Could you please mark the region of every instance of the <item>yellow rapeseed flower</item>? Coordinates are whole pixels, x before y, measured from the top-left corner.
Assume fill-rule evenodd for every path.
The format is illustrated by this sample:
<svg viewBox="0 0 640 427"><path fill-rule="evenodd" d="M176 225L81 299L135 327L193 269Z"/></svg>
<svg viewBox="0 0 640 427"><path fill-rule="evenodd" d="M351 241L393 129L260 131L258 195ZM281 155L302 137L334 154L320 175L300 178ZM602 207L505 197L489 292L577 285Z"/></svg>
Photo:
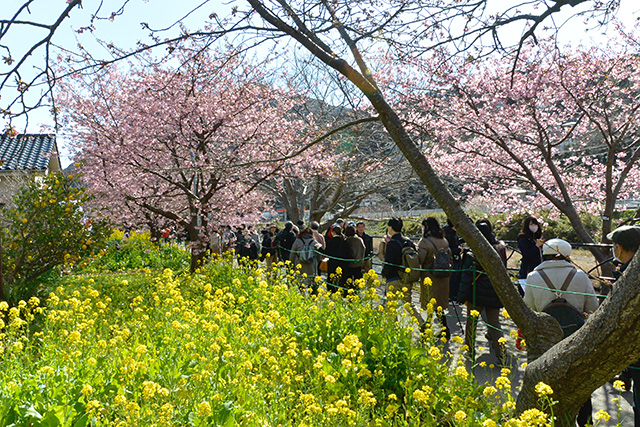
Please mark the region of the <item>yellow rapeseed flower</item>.
<svg viewBox="0 0 640 427"><path fill-rule="evenodd" d="M92 386L88 384L84 384L82 388L82 395L85 396L85 397L90 395L93 394L94 390Z"/></svg>
<svg viewBox="0 0 640 427"><path fill-rule="evenodd" d="M491 386L487 386L483 391L483 395L486 397L488 397L493 396L496 392L497 394L497 390L495 387Z"/></svg>
<svg viewBox="0 0 640 427"><path fill-rule="evenodd" d="M547 414L536 408L532 408L525 411L520 415L520 420L522 424L527 426L546 427L550 426Z"/></svg>
<svg viewBox="0 0 640 427"><path fill-rule="evenodd" d="M456 368L454 374L456 376L458 376L464 379L467 379L469 374L464 366L460 366Z"/></svg>
<svg viewBox="0 0 640 427"><path fill-rule="evenodd" d="M540 396L544 396L551 395L553 392L552 388L548 385L543 382L539 382L535 387L535 389L536 393Z"/></svg>
<svg viewBox="0 0 640 427"><path fill-rule="evenodd" d="M620 380L616 380L613 384L613 388L621 392L625 391L625 384L624 382Z"/></svg>
<svg viewBox="0 0 640 427"><path fill-rule="evenodd" d="M465 412L458 410L454 415L454 419L459 422L463 422L467 417L467 415Z"/></svg>
<svg viewBox="0 0 640 427"><path fill-rule="evenodd" d="M609 421L610 417L610 415L604 410L598 410L594 416L594 420L598 420L598 421L602 420L606 422Z"/></svg>
<svg viewBox="0 0 640 427"><path fill-rule="evenodd" d="M197 411L198 415L203 416L210 416L212 412L211 406L209 402L205 401L202 401L198 406Z"/></svg>

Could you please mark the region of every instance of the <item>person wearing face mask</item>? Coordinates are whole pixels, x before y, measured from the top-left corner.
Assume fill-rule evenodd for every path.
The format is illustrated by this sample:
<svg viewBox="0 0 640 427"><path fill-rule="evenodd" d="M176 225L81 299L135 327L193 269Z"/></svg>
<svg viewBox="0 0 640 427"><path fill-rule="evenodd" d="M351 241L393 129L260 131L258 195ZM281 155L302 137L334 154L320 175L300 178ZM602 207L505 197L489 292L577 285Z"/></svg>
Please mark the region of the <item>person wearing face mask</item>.
<svg viewBox="0 0 640 427"><path fill-rule="evenodd" d="M522 257L520 268L518 275L518 279L526 279L528 274L534 270L542 261L542 256L541 249L543 245L542 232L539 222L533 217L527 217L523 223L522 229L517 239L518 247ZM520 293L523 293L520 287Z"/></svg>
<svg viewBox="0 0 640 427"><path fill-rule="evenodd" d="M618 279L627 268L640 246L640 227L636 226L621 226L606 236L613 242L613 253L614 257L620 264L615 274ZM623 379L630 378L633 382L633 400L634 422L634 426L640 426L640 359L637 362L627 368L620 378Z"/></svg>

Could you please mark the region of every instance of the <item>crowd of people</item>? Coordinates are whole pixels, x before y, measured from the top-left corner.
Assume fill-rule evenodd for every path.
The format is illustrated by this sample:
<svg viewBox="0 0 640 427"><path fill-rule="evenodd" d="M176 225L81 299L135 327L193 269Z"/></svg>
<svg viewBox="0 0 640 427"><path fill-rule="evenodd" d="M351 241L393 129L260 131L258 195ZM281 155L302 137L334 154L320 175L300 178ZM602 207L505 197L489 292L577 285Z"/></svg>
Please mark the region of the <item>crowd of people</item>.
<svg viewBox="0 0 640 427"><path fill-rule="evenodd" d="M435 301L434 313L444 338L450 338L450 329L447 318L450 302L466 305L465 345L474 348L478 315L488 326L487 337L500 366L508 366L510 362L500 322L500 311L503 306L488 276L472 251L464 245L451 222L441 226L435 217L430 217L422 221L422 236L416 244L402 233L404 223L399 217L388 220L386 233L375 253L372 236L366 233L366 223L339 219L322 234L318 222L308 224L287 222L282 230L270 223L261 232L261 237L252 226L240 226L234 231L228 226L214 230L210 239L210 251L217 254L233 248L239 258L265 261L269 266L278 261L288 261L301 272L305 292L317 292L316 276L325 274L328 291L346 294L356 287L356 281L372 268L373 257L377 257L382 264L381 276L385 279L377 291L384 299L388 292L402 292L402 302L408 303L422 330L432 321L423 317L428 304ZM541 223L535 217L526 217L516 241L521 258L516 285L526 304L533 310L550 314L558 320L566 337L582 326L586 317L599 307L596 292L588 275L571 262L571 244L559 238L544 239ZM613 243L613 254L618 266L616 274L622 274L640 246L640 226L623 226L607 236ZM507 266L506 246L495 237L492 224L483 218L474 224ZM633 380L634 413L636 425L640 424L640 360L622 374L621 378ZM580 426L588 425L592 409L590 399L581 408L577 421ZM419 304L414 303L413 294L419 294ZM413 258L412 268L407 267ZM408 273L413 268L415 276Z"/></svg>

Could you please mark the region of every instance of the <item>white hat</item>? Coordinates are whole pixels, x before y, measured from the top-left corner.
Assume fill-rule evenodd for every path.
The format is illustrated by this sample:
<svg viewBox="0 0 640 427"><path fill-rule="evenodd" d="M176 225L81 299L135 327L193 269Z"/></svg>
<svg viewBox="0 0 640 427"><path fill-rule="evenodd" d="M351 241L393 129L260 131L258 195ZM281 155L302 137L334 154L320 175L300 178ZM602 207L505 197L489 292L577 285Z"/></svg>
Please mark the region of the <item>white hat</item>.
<svg viewBox="0 0 640 427"><path fill-rule="evenodd" d="M565 257L570 257L572 248L570 244L564 240L556 238L544 242L542 250L543 255L561 255Z"/></svg>

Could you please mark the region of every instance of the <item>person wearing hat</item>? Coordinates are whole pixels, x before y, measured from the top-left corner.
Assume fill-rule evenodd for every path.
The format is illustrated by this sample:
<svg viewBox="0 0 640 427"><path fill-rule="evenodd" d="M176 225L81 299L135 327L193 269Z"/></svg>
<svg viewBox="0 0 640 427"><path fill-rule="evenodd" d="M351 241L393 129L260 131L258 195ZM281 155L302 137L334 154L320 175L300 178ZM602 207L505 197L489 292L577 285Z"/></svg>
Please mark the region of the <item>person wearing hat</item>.
<svg viewBox="0 0 640 427"><path fill-rule="evenodd" d="M613 242L613 255L616 260L621 263L615 273L618 278L623 274L640 246L640 227L636 226L621 226L606 236ZM640 426L640 360L628 367L620 378L624 379L629 378L633 380L633 400L634 422L635 426Z"/></svg>
<svg viewBox="0 0 640 427"><path fill-rule="evenodd" d="M524 302L532 309L539 312L543 311L552 301L558 298L558 292L551 290L549 283L557 290L566 288L567 293L560 293L560 296L581 313L589 313L594 311L599 307L595 291L589 277L584 271L576 269L569 261L572 249L570 244L564 240L555 238L547 241L542 245L542 262L527 275ZM579 411L577 419L578 425L582 427L587 425L592 415L592 408L591 399L588 399Z"/></svg>
<svg viewBox="0 0 640 427"><path fill-rule="evenodd" d="M543 243L542 250L542 262L527 276L524 300L529 307L536 311L542 311L552 300L556 299L555 293L549 289L539 271L543 271L552 283L559 289L571 271L575 269L569 260L572 249L569 243L561 239L551 239ZM593 312L599 307L595 291L589 278L584 271L578 270L566 290L573 293L561 295L571 305L582 312ZM577 295L572 292L584 294L590 295Z"/></svg>

